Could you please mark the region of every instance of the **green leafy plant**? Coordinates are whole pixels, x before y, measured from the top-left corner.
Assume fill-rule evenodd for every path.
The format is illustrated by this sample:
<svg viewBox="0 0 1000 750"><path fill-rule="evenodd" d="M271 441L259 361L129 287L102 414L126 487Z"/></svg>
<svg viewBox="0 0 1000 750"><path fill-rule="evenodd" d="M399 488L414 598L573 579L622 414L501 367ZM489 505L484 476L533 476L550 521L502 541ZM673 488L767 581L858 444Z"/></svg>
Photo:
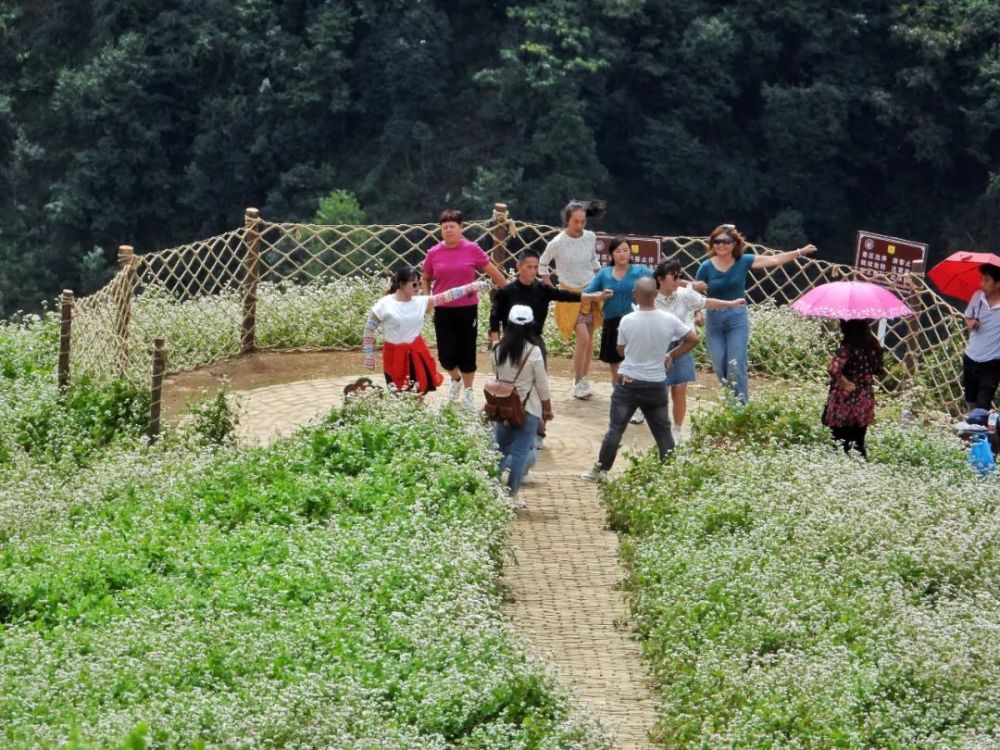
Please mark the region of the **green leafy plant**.
<svg viewBox="0 0 1000 750"><path fill-rule="evenodd" d="M433 411L414 399L365 394L317 425L263 450L228 445L194 450L179 439L107 453L72 475L53 465L17 463L5 473L0 496L0 711L5 747L221 747L226 746L427 748L610 747L607 737L578 712L501 614L497 579L511 511L497 481L496 458L489 433L475 417L451 410ZM211 426L225 421L224 393L205 404Z"/></svg>
<svg viewBox="0 0 1000 750"><path fill-rule="evenodd" d="M234 443L236 436L236 431L239 424L239 405L234 403L228 388L224 387L218 389L215 395L190 404L187 409L191 419L190 428L204 444L226 445Z"/></svg>

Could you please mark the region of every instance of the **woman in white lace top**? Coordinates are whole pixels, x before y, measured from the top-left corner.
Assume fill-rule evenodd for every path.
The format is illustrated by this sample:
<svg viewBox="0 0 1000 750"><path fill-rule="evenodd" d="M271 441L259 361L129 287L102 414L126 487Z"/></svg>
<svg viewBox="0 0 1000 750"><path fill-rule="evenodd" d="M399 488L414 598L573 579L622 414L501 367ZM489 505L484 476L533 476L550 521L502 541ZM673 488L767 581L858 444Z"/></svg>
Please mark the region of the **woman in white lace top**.
<svg viewBox="0 0 1000 750"><path fill-rule="evenodd" d="M563 209L564 229L550 241L540 259L540 272L543 283L551 285L551 263L555 263L560 288L578 292L589 283L601 266L596 251L596 234L585 229L587 218L600 215L604 209L603 201L570 201ZM554 318L564 340L575 331L576 345L573 356L574 368L574 397L584 399L592 396L591 387L587 378L593 354L593 334L596 327L601 325L600 302L583 301L579 302L558 302L555 307Z"/></svg>

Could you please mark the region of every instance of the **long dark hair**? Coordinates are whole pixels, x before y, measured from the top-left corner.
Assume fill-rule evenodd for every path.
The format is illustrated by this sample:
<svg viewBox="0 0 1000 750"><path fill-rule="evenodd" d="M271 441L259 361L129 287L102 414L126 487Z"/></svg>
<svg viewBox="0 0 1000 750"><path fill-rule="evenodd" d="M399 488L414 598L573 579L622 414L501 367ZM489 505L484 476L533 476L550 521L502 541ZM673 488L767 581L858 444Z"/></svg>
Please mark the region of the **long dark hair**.
<svg viewBox="0 0 1000 750"><path fill-rule="evenodd" d="M839 324L842 335L842 344L849 348L860 349L880 349L881 346L877 338L872 332L870 326L872 321L867 319L846 320L842 319Z"/></svg>
<svg viewBox="0 0 1000 750"><path fill-rule="evenodd" d="M885 371L881 344L870 328L872 321L867 319L849 320L841 319L840 326L842 337L841 345L847 350L848 362L845 369L850 370L851 374L845 376L850 379L855 371L867 362L875 375L883 375Z"/></svg>
<svg viewBox="0 0 1000 750"><path fill-rule="evenodd" d="M541 346L541 341L539 336L535 331L532 323L526 324L518 324L509 322L506 327L497 347L497 363L501 364L507 361L513 366L520 366L527 345Z"/></svg>
<svg viewBox="0 0 1000 750"><path fill-rule="evenodd" d="M392 272L391 283L388 294L393 294L399 290L401 286L412 281L420 279L421 275L420 270L412 266L406 265L397 268Z"/></svg>

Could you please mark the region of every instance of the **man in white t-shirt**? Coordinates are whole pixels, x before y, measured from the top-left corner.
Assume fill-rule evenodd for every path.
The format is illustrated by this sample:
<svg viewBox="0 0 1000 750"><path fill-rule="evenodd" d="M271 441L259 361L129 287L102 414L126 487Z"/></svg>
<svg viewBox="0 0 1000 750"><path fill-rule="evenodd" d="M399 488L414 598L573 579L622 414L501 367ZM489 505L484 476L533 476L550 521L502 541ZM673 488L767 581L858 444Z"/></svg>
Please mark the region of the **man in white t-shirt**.
<svg viewBox="0 0 1000 750"><path fill-rule="evenodd" d="M965 312L965 321L970 334L968 344L963 354L963 387L968 409L990 409L1000 381L1000 266L985 264L980 268L981 280L980 289L973 294Z"/></svg>
<svg viewBox="0 0 1000 750"><path fill-rule="evenodd" d="M642 412L657 444L661 459L674 450L665 381L667 372L673 360L691 350L699 339L694 330L674 315L657 309L655 303L657 289L653 278L645 277L635 281L633 294L639 309L623 317L619 329L617 350L624 359L620 365L611 400L609 427L603 439L597 463L592 470L582 475L585 480L594 481L610 470L616 458L622 437L630 419L637 409ZM671 350L672 343L678 339L681 343Z"/></svg>

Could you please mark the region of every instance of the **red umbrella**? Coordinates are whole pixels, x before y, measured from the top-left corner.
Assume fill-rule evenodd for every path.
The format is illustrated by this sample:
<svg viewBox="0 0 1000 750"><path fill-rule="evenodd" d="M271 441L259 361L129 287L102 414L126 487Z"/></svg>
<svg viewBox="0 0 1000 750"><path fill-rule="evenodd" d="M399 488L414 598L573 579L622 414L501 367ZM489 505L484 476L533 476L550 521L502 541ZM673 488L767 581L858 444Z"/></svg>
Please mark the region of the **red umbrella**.
<svg viewBox="0 0 1000 750"><path fill-rule="evenodd" d="M980 289L980 267L984 264L991 264L1000 266L1000 256L990 253L975 253L962 251L953 254L933 267L928 273L928 277L935 283L942 294L967 301Z"/></svg>

